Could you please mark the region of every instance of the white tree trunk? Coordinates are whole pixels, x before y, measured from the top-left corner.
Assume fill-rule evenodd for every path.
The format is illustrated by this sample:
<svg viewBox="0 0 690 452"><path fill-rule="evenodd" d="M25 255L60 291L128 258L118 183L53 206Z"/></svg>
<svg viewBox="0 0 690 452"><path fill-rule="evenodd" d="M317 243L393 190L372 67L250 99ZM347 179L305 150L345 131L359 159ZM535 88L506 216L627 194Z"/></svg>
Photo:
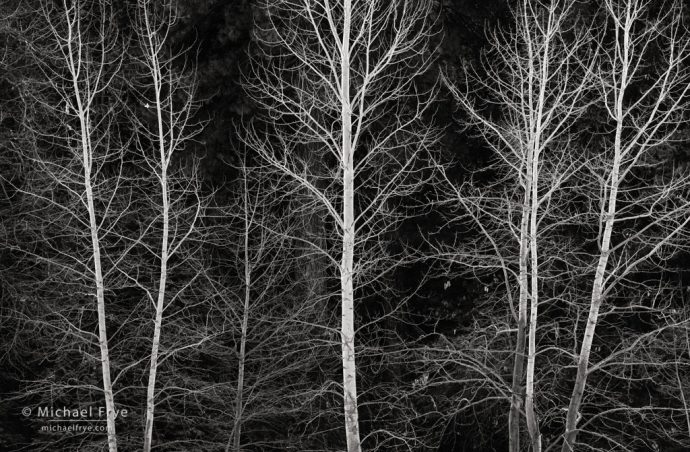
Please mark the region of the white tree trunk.
<svg viewBox="0 0 690 452"><path fill-rule="evenodd" d="M519 278L519 300L517 333L511 389L511 405L508 424L509 432L509 451L514 452L520 452L520 420L523 396L522 382L524 373L527 316L528 280L528 264L529 242L528 228L529 224L529 208L531 193L530 187L531 183L531 165L527 170L525 185L525 194L521 222L520 233Z"/></svg>
<svg viewBox="0 0 690 452"><path fill-rule="evenodd" d="M543 125L546 91L548 84L551 53L550 39L544 41L543 54L536 60L540 62L538 79L540 83L534 123L530 124L532 128L532 150L530 158L527 163L531 165L530 236L531 285L530 294L530 317L528 339L528 347L526 381L525 388L525 414L533 452L541 452L541 437L538 418L535 412L534 403L535 390L534 385L536 353L536 334L538 323L539 281L538 230L539 202L539 184L540 160L543 141ZM534 66L530 64L530 78L533 77ZM553 18L554 10L550 8L548 17ZM552 27L553 21L549 19L548 30ZM530 45L529 52L531 55L533 51Z"/></svg>
<svg viewBox="0 0 690 452"><path fill-rule="evenodd" d="M106 415L108 442L108 447L110 452L117 452L117 442L115 422L115 410L113 390L110 372L111 372L106 324L104 289L104 283L102 271L98 227L96 221L92 187L90 179L90 168L85 166L85 183L89 215L89 220L93 250L98 319L99 339L99 345L101 356L103 387L107 415ZM86 158L86 150L84 154Z"/></svg>
<svg viewBox="0 0 690 452"><path fill-rule="evenodd" d="M355 235L354 212L354 167L352 143L352 114L350 100L350 54L351 0L344 0L344 11L341 56L341 88L342 111L341 116L343 183L343 230L341 274L341 308L342 312L341 335L345 426L348 452L361 452L358 417L355 352L354 307L353 268Z"/></svg>
<svg viewBox="0 0 690 452"><path fill-rule="evenodd" d="M577 433L577 422L579 418L579 413L588 374L589 359L598 318L599 310L603 300L605 274L611 247L611 236L615 219L621 160L621 148L623 117L623 96L619 95L616 108L617 124L614 146L614 160L610 175L609 196L607 200L607 208L604 218L604 230L600 246L601 250L597 265L592 291L589 314L578 360L577 374L566 417L566 424L562 452L573 452ZM625 86L627 74L624 69L622 76L621 86Z"/></svg>
<svg viewBox="0 0 690 452"><path fill-rule="evenodd" d="M533 452L541 452L541 438L537 419L534 408L534 384L536 349L536 333L538 318L538 302L539 298L538 291L539 271L537 246L538 188L539 152L535 149L531 163L532 167L531 203L529 216L530 230L530 259L531 265L530 312L529 329L527 342L528 346L526 380L525 387L525 409L526 421L531 441Z"/></svg>
<svg viewBox="0 0 690 452"><path fill-rule="evenodd" d="M84 105L78 79L80 69L79 62L75 62L73 58L72 39L68 40L70 48L69 57L69 67L71 72L77 111L79 117L84 173L84 186L86 194L89 217L89 223L94 263L94 274L95 278L99 337L99 344L102 368L103 389L106 407L106 417L109 452L117 452L117 442L115 420L115 410L113 390L111 378L111 371L106 323L105 292L101 258L99 230L96 216L93 189L91 180L92 174L93 153L89 120L88 103ZM69 12L66 19L70 22Z"/></svg>
<svg viewBox="0 0 690 452"><path fill-rule="evenodd" d="M266 120L273 123L278 140L265 140L252 131L250 146L258 151L268 167L313 195L316 211L323 211L337 227L332 236L334 247L309 244L313 252L328 259L341 281L338 295L341 305L341 345L344 424L348 452L360 452L361 444L358 421L354 297L361 284L375 284L398 263L367 254L383 251L380 240L385 232L394 230L403 217L387 208L390 200L404 197L420 189L429 180L421 156L436 146L437 133L424 125L425 112L431 103L413 82L428 69L433 51L427 47L432 34L428 21L433 15L433 2L404 0L388 2L314 0L302 2L264 2L272 33L259 40L268 48L281 50L265 52L266 66L256 66L256 76L248 88L249 95L267 110ZM324 161L311 166L308 157L300 157L306 146L316 146L316 157ZM363 155L356 155L359 141L367 142ZM429 89L429 98L435 96L435 89Z"/></svg>
<svg viewBox="0 0 690 452"><path fill-rule="evenodd" d="M160 343L166 287L167 275L168 246L169 232L169 208L167 196L166 177L165 166L162 171L163 215L163 235L161 251L161 258L160 275L157 298L155 309L154 331L152 345L149 377L147 389L146 414L146 419L144 437L144 452L151 451L155 401L156 377L157 372Z"/></svg>
<svg viewBox="0 0 690 452"><path fill-rule="evenodd" d="M622 155L622 141L623 125L625 116L623 102L624 95L628 80L629 59L628 48L629 29L625 29L621 69L614 115L616 123L616 128L614 142L614 156L609 178L605 179L609 185L607 188L609 195L606 201L607 207L600 218L604 223L604 229L600 245L600 252L593 284L589 313L578 361L577 374L566 417L566 424L562 452L570 452L574 450L577 433L577 423L579 419L579 413L588 374L589 359L598 318L599 310L603 300L605 274L609 257L611 245L611 236L613 229L616 210Z"/></svg>
<svg viewBox="0 0 690 452"><path fill-rule="evenodd" d="M603 282L609 254L611 232L613 228L613 217L606 221L606 223L602 245L602 251L598 263L592 293L590 309L578 361L577 374L566 417L566 425L562 452L573 452L577 433L577 422L579 418L579 412L588 374L589 358L598 318L599 310L602 302Z"/></svg>
<svg viewBox="0 0 690 452"><path fill-rule="evenodd" d="M148 24L148 11L144 10L145 15L151 52L151 72L153 80L155 95L155 104L157 117L160 172L158 176L161 184L162 230L160 257L159 281L155 308L154 331L152 342L152 346L148 384L147 388L146 417L144 436L144 452L150 452L152 444L152 436L154 417L156 380L164 306L165 302L167 277L167 265L169 257L170 213L170 202L168 194L168 185L167 168L169 161L169 156L166 147L162 103L161 102L162 76L157 55Z"/></svg>

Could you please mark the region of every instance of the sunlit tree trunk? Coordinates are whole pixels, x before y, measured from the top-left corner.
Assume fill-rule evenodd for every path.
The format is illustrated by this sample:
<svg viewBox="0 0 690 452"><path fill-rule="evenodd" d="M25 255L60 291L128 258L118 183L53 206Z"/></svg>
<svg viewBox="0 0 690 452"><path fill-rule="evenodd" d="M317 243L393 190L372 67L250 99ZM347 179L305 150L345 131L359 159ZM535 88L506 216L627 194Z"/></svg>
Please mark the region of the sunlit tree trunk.
<svg viewBox="0 0 690 452"><path fill-rule="evenodd" d="M340 272L342 299L341 303L342 317L341 330L344 402L345 426L348 452L357 452L361 450L359 430L357 396L355 352L353 265L356 232L354 220L354 159L352 145L352 116L350 94L350 37L352 5L350 0L344 0L343 11L340 94L342 107L341 118L343 180L343 221L342 260Z"/></svg>
<svg viewBox="0 0 690 452"><path fill-rule="evenodd" d="M556 206L551 205L552 197L566 180L576 173L576 158L569 156L567 128L584 112L582 99L592 84L586 70L587 60L581 60L587 41L586 35L570 28L568 22L573 14L572 5L565 1L547 2L522 1L512 10L516 24L513 30L499 29L491 34L492 48L483 56L482 65L483 73L470 73L464 92L452 85L452 91L495 154L494 169L506 178L496 184L514 183L516 190L497 185L495 189L505 191L504 197L493 198L493 193L487 193L488 198L472 198L471 189L455 191L458 201L472 211L472 216L491 243L486 252L498 254L503 273L507 272L506 263L511 262L519 291L510 405L508 420L509 451L520 451L520 419L524 409L531 450L541 451L541 437L535 398L537 393L536 366L539 319L540 292L548 267L540 262L539 253L548 241L542 229L545 222L552 228L569 220L559 217ZM495 247L506 237L512 237L517 243L516 256L506 256L507 251ZM500 115L484 111L477 100L487 94L493 103L499 107ZM565 42L565 36L572 32L573 42ZM511 207L512 203L519 203L515 210ZM508 291L511 285L507 279Z"/></svg>
<svg viewBox="0 0 690 452"><path fill-rule="evenodd" d="M600 210L597 220L599 251L594 272L588 316L577 360L577 373L567 411L562 452L570 452L575 449L581 408L588 376L598 365L590 366L590 356L602 305L607 295L638 266L652 260L664 246L678 239L690 218L689 203L684 199L669 199L669 193L685 193L690 183L687 175L680 171L669 180L652 189L622 188L628 176L637 168L647 164L648 152L671 142L687 111L690 76L687 66L690 56L690 42L681 22L682 11L677 4L669 4L655 17L649 13L650 2L638 0L607 0L605 4L606 28L611 27L614 39L605 42L603 31L599 36L602 52L596 75L601 94L598 102L606 111L615 128L605 147L603 159L591 162L590 169L599 184ZM613 236L618 224L631 218L644 219L648 224L614 243ZM653 72L646 68L649 48L658 48L661 62ZM655 234L646 238L646 249L635 244L640 235L655 228ZM643 207L642 213L632 213L631 206ZM634 84L644 87L638 95L633 91ZM624 203L619 198L623 195L627 198Z"/></svg>
<svg viewBox="0 0 690 452"><path fill-rule="evenodd" d="M323 246L310 242L314 253L320 255L340 281L339 288L330 295L340 303L340 339L345 440L348 452L360 451L356 352L357 344L355 319L356 295L363 287L373 284L398 264L376 253L383 249L381 241L406 215L390 211L392 202L417 191L433 168L423 157L438 137L424 122L424 116L435 94L435 87L425 91L416 85L416 79L428 69L431 56L428 47L433 10L431 2L344 0L340 2L318 0L301 3L285 1L264 3L270 25L259 33L267 61L256 60L254 77L249 80L247 91L267 114L267 132L248 131L247 143L275 173L280 174L288 191L298 193L308 192L330 225L322 229L326 235ZM266 133L276 139L265 140ZM305 157L305 149L314 154ZM320 165L312 164L316 157Z"/></svg>
<svg viewBox="0 0 690 452"><path fill-rule="evenodd" d="M186 141L192 138L200 131L200 127L190 119L197 108L194 98L195 82L185 74L178 73L173 66L176 55L172 54L166 41L176 18L175 6L165 3L158 4L145 0L139 0L137 7L138 20L137 31L143 56L141 60L146 79L141 85L142 95L147 101L145 107L155 112L155 124L151 127L141 122L139 129L142 136L139 142L144 159L152 170L152 176L157 183L160 197L154 204L157 216L153 221L160 224L150 231L160 231L160 235L152 238L160 243L156 256L159 264L156 270L158 282L153 292L137 281L138 285L146 290L148 297L154 308L153 329L148 382L146 392L146 416L144 434L144 452L150 452L152 445L158 370L161 352L161 340L166 304L177 298L190 282L177 292L169 293L167 286L169 275L169 260L177 253L197 227L197 222L203 207L195 164L190 171L174 171L172 165L173 159L182 149ZM155 149L152 153L147 142ZM186 198L190 198L192 202L187 204Z"/></svg>
<svg viewBox="0 0 690 452"><path fill-rule="evenodd" d="M86 30L92 24L91 20L108 21L104 6L101 6L95 17L90 16L89 8L79 2L64 2L61 6L63 17L60 22L50 17L50 13L46 13L50 29L60 46L67 71L70 77L71 90L66 89L62 92L68 113L73 111L79 121L79 128L75 133L81 149L81 161L83 173L82 181L88 215L88 225L91 245L95 299L97 305L98 327L98 339L101 361L101 372L106 410L107 439L110 452L117 452L117 439L115 421L115 408L106 317L105 287L101 249L101 240L102 230L100 226L94 199L94 165L98 164L94 148L92 125L92 109L96 97L108 84L108 74L104 73L108 45L105 24L100 24L94 50L86 47L91 41ZM92 51L97 49L102 52L101 61L93 60Z"/></svg>

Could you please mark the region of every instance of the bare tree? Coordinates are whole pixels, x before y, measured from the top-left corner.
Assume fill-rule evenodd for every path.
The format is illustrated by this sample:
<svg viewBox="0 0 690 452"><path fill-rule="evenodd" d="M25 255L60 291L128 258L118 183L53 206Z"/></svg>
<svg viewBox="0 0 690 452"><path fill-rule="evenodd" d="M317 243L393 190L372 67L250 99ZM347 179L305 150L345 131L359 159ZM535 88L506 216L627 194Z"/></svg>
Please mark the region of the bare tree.
<svg viewBox="0 0 690 452"><path fill-rule="evenodd" d="M347 449L352 452L361 450L355 353L355 297L365 284L377 284L391 262L382 246L384 235L406 216L401 206L404 197L415 192L427 176L423 168L431 166L424 160L437 136L424 123L425 113L433 99L433 90L419 88L418 79L428 69L431 55L428 48L433 12L431 2L346 0L336 3L325 0L302 2L285 0L265 4L268 26L257 33L265 59L255 62L246 90L267 115L268 131L250 132L247 142L274 170L284 175L289 183L309 190L326 213L331 243L340 245L313 250L326 256L340 279L342 381ZM299 148L309 144L321 163L317 172L308 164Z"/></svg>
<svg viewBox="0 0 690 452"><path fill-rule="evenodd" d="M52 297L35 290L38 299L48 298L45 309L28 311L25 323L49 336L60 350L46 351L60 363L77 356L75 366L84 368L84 358L97 359L88 351L93 341L90 307L73 303L91 295L90 284L94 286L99 333L104 334L105 322L113 326L105 342L97 335L102 357L96 360L109 370L104 376L110 448L118 447L114 429L115 414L109 404L118 393L124 406L134 413L137 384L146 361L150 362L146 406L147 420L144 443L151 444L155 395L166 390L166 400L176 391L184 393L183 384L174 385L168 369L160 380L162 364L174 355L179 360L187 350L211 338L189 311L206 301L201 293L190 294L203 265L198 256L200 242L197 227L205 202L197 175L198 162L180 158L179 151L200 128L191 118L195 110L194 78L173 69L174 54L168 52L166 39L175 16L161 20L161 11L146 3L140 3L138 30L143 50L140 54L132 47L127 55L148 72L141 77L130 72L124 85L120 70L123 50L116 33L117 15L105 5L76 3L43 6L46 33L31 43L45 80L25 89L27 135L35 141L21 150L22 157L32 168L23 179L21 192L26 199L22 235L18 251L44 265L47 276L40 287L61 284ZM92 376L81 372L65 376L66 382L51 377L28 385L25 392L66 394L75 391L93 390ZM167 327L179 329L174 341L162 339L164 311ZM153 306L154 322L145 320L146 305ZM150 354L143 356L148 334L153 336ZM62 294L75 297L71 305L59 304ZM125 106L125 98L134 91L138 100ZM146 298L142 305L131 298L142 292ZM131 440L127 436L119 446L128 448ZM126 144L123 137L136 137Z"/></svg>
<svg viewBox="0 0 690 452"><path fill-rule="evenodd" d="M598 181L592 191L598 194L599 211L595 218L599 251L594 271L588 316L577 360L577 374L566 417L565 433L562 450L566 452L574 450L579 429L580 410L588 376L602 366L590 364L590 355L602 305L606 299L614 296L622 287L632 285L632 274L645 265L661 264L674 254L674 243L686 235L685 228L690 219L687 195L689 181L687 171L682 167L662 171L659 161L664 161L664 147L671 143L687 112L690 74L687 68L690 42L681 23L681 7L677 4L665 4L657 15L651 13L652 2L637 0L607 0L604 5L606 17L606 29L611 31L613 39L599 41L601 59L595 72L600 95L598 101L605 110L610 124L601 153L592 158L590 168L593 180ZM644 180L655 172L654 181Z"/></svg>
<svg viewBox="0 0 690 452"><path fill-rule="evenodd" d="M39 259L48 259L59 272L80 281L94 300L97 314L97 341L100 355L102 390L107 412L108 447L111 452L116 451L115 407L106 312L107 275L112 270L104 265L109 260L104 254L104 244L112 224L110 202L119 195L116 171L110 185L113 167L117 168L120 150L110 135L113 108L103 108L102 100L106 96L119 67L121 57L117 34L112 27L112 11L102 2L88 5L83 2L65 2L59 4L43 3L41 13L46 44L51 53L51 57L40 61L51 95L41 97L29 92L30 101L36 101L50 116L58 118L62 130L57 134L42 128L44 124L27 124L34 135L55 143L57 158L47 158L43 155L25 156L35 163L37 169L55 191L51 194L30 186L24 194L32 197L38 203L56 208L69 230L82 240L77 249L53 249L52 258L39 254L34 256ZM69 329L86 339L92 335L72 324ZM49 53L38 51L37 55L43 59Z"/></svg>
<svg viewBox="0 0 690 452"><path fill-rule="evenodd" d="M236 452L241 452L242 428L246 403L245 398L245 387L246 383L245 374L248 354L247 345L248 340L253 340L257 337L249 337L250 320L252 316L254 306L257 300L253 298L253 291L256 287L258 278L260 281L261 274L257 275L257 267L263 262L271 247L268 241L269 233L263 226L263 210L269 203L259 201L258 197L261 192L254 187L248 176L249 169L245 161L241 168L241 194L240 207L242 214L242 253L241 264L244 288L239 319L240 323L239 342L239 347L237 359L237 377L233 425L226 448L226 452L232 450ZM271 284L276 282L269 279L259 294L258 298L267 293ZM277 272L270 272L271 277L280 277Z"/></svg>
<svg viewBox="0 0 690 452"><path fill-rule="evenodd" d="M532 450L541 450L541 438L535 405L535 368L539 305L545 302L539 298L553 259L540 262L539 254L549 243L548 233L571 220L560 207L562 201L559 191L577 171L579 164L571 155L570 141L575 137L568 128L585 111L583 98L591 85L583 55L589 41L587 33L576 27L572 1L539 2L523 1L513 10L515 29L498 29L491 35L490 48L483 58L480 72L471 72L466 80L467 92L451 86L451 90L469 116L469 124L476 128L495 154L495 161L489 170L500 176L488 190L477 187L456 189L452 197L461 204L480 230L479 257L462 256L465 265L487 266L501 270L507 292L506 296L517 324L517 336L514 354L511 405L508 426L511 451L519 451L520 417L523 403ZM514 309L512 293L513 277L519 289L517 313ZM505 242L517 240L517 249L505 248ZM476 100L482 97L488 98L486 104Z"/></svg>
<svg viewBox="0 0 690 452"><path fill-rule="evenodd" d="M234 424L226 452L232 441L232 449L237 452L241 451L241 431L243 415L244 401L245 367L247 351L247 337L250 312L252 280L252 260L250 256L250 236L256 223L257 203L250 203L250 195L246 172L246 163L242 168L244 172L243 176L242 204L244 216L244 284L245 288L241 324L240 343L238 361L237 392L235 403ZM259 244L257 248L258 258L261 259L265 246L263 240L259 240ZM261 233L261 238L265 237Z"/></svg>
<svg viewBox="0 0 690 452"><path fill-rule="evenodd" d="M281 219L281 192L271 184L271 173L244 163L238 169L240 175L235 185L237 202L228 206L221 219L232 220L229 228L223 229L224 237L218 241L228 248L227 254L235 258L225 266L236 269L237 275L209 279L225 302L221 314L225 320L224 342L229 342L233 346L222 359L234 369L228 381L228 400L232 400L231 426L225 449L234 451L271 444L275 447L290 447L309 448L301 439L296 442L276 431L274 439L261 434L264 424L280 416L290 416L293 428L306 421L299 416L307 416L310 399L320 398L319 390L310 390L304 376L321 363L319 347L315 342L313 323L318 324L318 309L324 298L312 297L303 300L299 295L304 288L300 277L296 276L310 260L301 258L292 238L297 235L298 222L288 215ZM236 244L235 237L241 237L241 242Z"/></svg>
<svg viewBox="0 0 690 452"><path fill-rule="evenodd" d="M193 118L196 108L194 78L174 68L176 56L170 49L168 38L176 19L174 6L166 1L158 5L146 0L139 0L137 12L137 29L142 55L140 62L148 73L149 83L144 82L141 93L145 108L153 111L155 115L153 128L142 122L138 129L144 136L138 141L144 160L158 183L160 200L150 199L159 211L153 221L159 225L151 225L146 230L147 234L155 233L160 248L155 254L159 262L157 287L153 290L145 290L150 302L155 306L154 326L146 402L146 419L144 435L144 451L151 451L156 389L156 379L164 311L193 282L193 278L176 291L169 293L167 285L171 270L169 266L198 225L199 218L203 213L204 201L196 171L197 165L188 163L188 168L180 168L179 163L174 161L187 142L202 130Z"/></svg>

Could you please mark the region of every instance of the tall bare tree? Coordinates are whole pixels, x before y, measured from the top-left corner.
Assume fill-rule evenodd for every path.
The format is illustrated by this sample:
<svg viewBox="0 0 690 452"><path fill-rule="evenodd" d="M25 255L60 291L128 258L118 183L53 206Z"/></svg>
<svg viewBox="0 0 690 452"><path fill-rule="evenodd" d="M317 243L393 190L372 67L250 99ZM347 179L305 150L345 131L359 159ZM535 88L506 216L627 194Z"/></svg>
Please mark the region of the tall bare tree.
<svg viewBox="0 0 690 452"><path fill-rule="evenodd" d="M598 194L599 210L594 220L598 234L598 256L594 267L589 311L577 359L577 374L566 416L563 452L575 450L580 412L588 376L602 366L590 364L590 354L603 303L625 286L635 285L630 278L636 270L654 263L662 263L673 255L679 239L687 240L685 228L690 219L687 191L690 186L687 171L682 166L667 171L658 165L669 160L663 149L673 141L687 114L690 73L687 66L690 55L690 41L682 24L682 10L678 3L663 4L658 13L650 12L660 6L644 0L606 0L604 4L606 30L611 32L611 40L600 39L600 59L595 72L600 95L597 101L605 111L611 126L607 129L601 153L593 157L589 166L595 185L591 192ZM654 181L644 180L655 173Z"/></svg>
<svg viewBox="0 0 690 452"><path fill-rule="evenodd" d="M200 125L194 118L196 107L194 74L186 74L174 66L186 55L179 55L172 51L169 41L169 36L176 21L175 5L171 2L153 2L146 0L139 0L137 4L137 30L142 55L138 59L146 74L139 91L144 108L154 112L154 121L138 121L140 138L136 141L144 160L157 184L158 200L148 195L156 213L151 224L143 230L145 235L154 235L159 248L153 253L160 264L157 270L157 285L152 291L137 282L144 289L154 309L153 333L146 401L146 417L143 448L146 452L151 451L156 393L157 389L156 382L164 320L164 312L197 277L192 277L178 288L170 288L168 281L179 264L174 261L190 257L184 248L193 233L195 238L206 200L201 193L200 180L197 173L198 165L179 155L186 145L201 129ZM138 242L145 240L139 237Z"/></svg>
<svg viewBox="0 0 690 452"><path fill-rule="evenodd" d="M495 153L495 162L491 167L501 178L487 191L477 187L456 190L454 195L476 223L486 244L480 246L482 256L496 255L488 265L501 270L507 290L507 299L517 322L517 335L513 361L511 405L508 426L511 452L520 450L520 418L523 407L533 450L541 450L541 437L534 403L536 350L540 296L550 260L540 261L539 254L549 241L546 234L568 221L558 208L559 190L577 171L578 163L570 154L571 125L585 110L584 96L589 89L590 81L582 55L589 43L587 33L577 29L572 2L521 1L513 10L516 27L499 29L490 35L490 47L483 58L480 72L470 72L465 82L467 89L463 91L451 86L451 90L469 116L469 124L476 128ZM518 287L518 309L515 313L511 291L515 282ZM462 255L466 265L487 266L486 258L483 263ZM511 239L517 241L516 255L511 255L512 249L501 245ZM515 199L515 182L519 190L519 199Z"/></svg>
<svg viewBox="0 0 690 452"><path fill-rule="evenodd" d="M340 280L342 381L347 449L352 452L361 450L357 389L355 299L365 284L375 284L391 268L383 240L405 216L404 197L414 193L425 180L429 147L436 139L435 133L424 123L425 115L434 96L434 89L420 88L419 77L427 71L432 55L429 49L434 12L430 1L378 1L346 0L339 2L320 0L306 2L282 1L266 3L264 9L268 25L256 33L264 54L262 60L256 59L246 90L266 114L266 130L250 132L246 142L276 171L284 175L287 183L308 190L326 213L331 245L313 250L326 256ZM320 164L317 171L303 156L303 145L310 145Z"/></svg>
<svg viewBox="0 0 690 452"><path fill-rule="evenodd" d="M299 417L306 415L312 400L321 397L319 388L312 389L303 377L323 362L318 357L323 355L315 341L313 323L318 323L318 310L324 299L316 297L303 298L301 291L304 287L300 272L311 260L300 256L292 238L297 235L300 222L289 216L281 217L281 192L271 184L271 173L243 162L238 169L240 176L234 185L237 202L227 207L221 218L232 222L219 239L234 259L226 263L226 268L235 268L237 273L208 279L226 303L221 314L225 321L224 341L230 344L227 355L222 358L232 370L228 383L228 400L232 401L231 427L225 447L226 451L239 451L249 447L271 444L275 447L309 448L307 440L292 438L276 431L275 438L265 438L262 432L264 423L279 416L286 416L292 419L290 428L294 429L307 420ZM292 377L296 380L286 384Z"/></svg>
<svg viewBox="0 0 690 452"><path fill-rule="evenodd" d="M58 150L56 159L39 154L30 158L56 191L51 193L29 189L27 193L39 202L57 208L70 230L83 240L77 249L54 249L56 256L51 262L83 283L93 298L97 314L97 341L100 354L102 389L107 415L107 436L109 451L117 451L114 396L106 310L107 275L112 269L107 265L108 259L104 254L104 244L111 228L113 211L110 202L119 195L117 166L121 150L111 138L111 130L114 106L104 107L103 100L112 94L110 87L121 63L121 49L116 31L113 27L112 10L104 3L68 2L55 3L43 2L41 12L43 28L46 32L45 47L37 52L46 84L53 93L43 97L28 92L29 102L35 101L52 117L59 118L62 130L56 133L41 127L45 124L30 124L30 128L39 139L53 141ZM57 103L49 104L51 97ZM88 337L87 333L82 330L81 335Z"/></svg>

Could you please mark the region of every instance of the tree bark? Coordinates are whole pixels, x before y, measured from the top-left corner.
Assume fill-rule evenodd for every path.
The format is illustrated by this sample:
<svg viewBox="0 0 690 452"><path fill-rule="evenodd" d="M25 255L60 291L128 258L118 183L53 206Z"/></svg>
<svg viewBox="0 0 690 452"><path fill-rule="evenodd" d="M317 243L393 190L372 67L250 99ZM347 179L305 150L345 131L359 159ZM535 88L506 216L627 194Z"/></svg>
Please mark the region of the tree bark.
<svg viewBox="0 0 690 452"><path fill-rule="evenodd" d="M534 384L536 349L536 333L538 318L538 304L539 296L538 291L539 287L538 268L537 232L538 200L538 175L539 155L538 148L536 145L531 163L532 167L531 204L529 217L530 227L530 259L531 265L530 316L528 338L528 344L527 367L525 389L525 407L526 421L531 442L533 452L541 452L541 438L537 419L534 408Z"/></svg>
<svg viewBox="0 0 690 452"><path fill-rule="evenodd" d="M538 322L539 285L538 226L539 204L539 177L540 155L543 143L542 134L546 91L549 78L549 66L551 59L551 51L550 40L546 39L544 43L543 55L537 59L541 64L539 77L539 90L536 108L537 112L534 119L534 123L529 125L532 129L532 145L531 159L527 161L531 168L530 231L530 251L531 273L530 306L530 317L528 339L528 349L525 391L525 405L526 421L531 441L532 452L541 452L541 437L538 420L534 407L534 383L536 352L536 333ZM547 29L550 30L552 26L554 9L550 9ZM529 46L530 61L534 61L533 49ZM530 78L533 77L534 67L530 64Z"/></svg>
<svg viewBox="0 0 690 452"><path fill-rule="evenodd" d="M96 287L97 310L98 318L99 341L102 369L103 389L106 407L106 417L109 452L117 452L117 439L116 435L114 398L111 377L111 370L106 322L105 299L105 290L102 267L99 231L96 216L93 190L91 179L93 152L90 136L91 131L88 120L88 105L84 105L77 77L79 72L78 63L74 62L71 46L72 40L68 40L70 48L69 57L69 62L80 125L81 142L83 155L84 181L89 217L89 226L91 238L94 263L94 272ZM71 21L68 14L67 21Z"/></svg>
<svg viewBox="0 0 690 452"><path fill-rule="evenodd" d="M92 187L90 180L90 168L86 167L85 180L88 207L89 211L89 221L93 250L97 305L99 337L99 345L101 357L103 385L103 389L106 407L106 415L108 442L108 447L110 452L117 452L117 442L115 422L115 411L114 398L110 371L111 367L110 363L105 310L104 287L98 230L95 215L95 210Z"/></svg>
<svg viewBox="0 0 690 452"><path fill-rule="evenodd" d="M341 272L341 309L342 313L341 326L341 336L345 424L347 448L348 452L361 452L358 416L355 352L354 306L353 268L355 235L354 212L354 167L352 143L352 114L350 100L350 52L351 0L344 0L344 10L341 55L341 96L342 104L341 117L343 180L343 232Z"/></svg>
<svg viewBox="0 0 690 452"><path fill-rule="evenodd" d="M168 245L169 233L169 209L167 197L167 190L164 182L162 182L163 190L163 240L161 250L161 260L160 275L157 298L155 309L154 332L153 337L148 386L147 386L146 419L144 438L144 451L147 452L151 451L155 403L155 396L156 380L163 315L167 276ZM164 167L162 174L162 180L165 181L166 172Z"/></svg>
<svg viewBox="0 0 690 452"><path fill-rule="evenodd" d="M525 180L525 197L521 222L521 226L519 266L519 300L517 333L511 389L512 394L508 425L509 431L509 452L520 452L520 415L523 397L522 381L524 373L527 313L527 287L528 283L527 276L527 271L529 244L528 229L529 222L528 207L531 193ZM528 168L527 179L531 179L531 168Z"/></svg>
<svg viewBox="0 0 690 452"><path fill-rule="evenodd" d="M146 419L144 435L144 452L150 452L152 444L152 435L154 418L156 381L164 305L165 301L169 253L169 215L170 205L168 193L168 183L167 168L169 159L166 150L162 103L161 102L161 89L162 83L159 63L150 32L147 37L151 51L151 70L154 86L156 111L157 115L158 139L160 166L160 173L162 216L162 238L160 254L160 270L156 304L155 309L154 332L153 336L146 406ZM144 10L145 18L148 31L148 11Z"/></svg>
<svg viewBox="0 0 690 452"><path fill-rule="evenodd" d="M604 279L611 247L611 237L615 219L620 170L622 155L622 135L624 114L623 109L623 94L625 90L621 89L616 100L616 128L614 144L614 158L610 176L609 196L607 200L607 210L603 217L605 225L600 247L601 251L599 257L593 284L589 313L578 361L577 374L566 417L566 424L562 452L573 452L577 435L577 423L579 419L579 413L588 374L589 359L594 336L598 320L599 310L603 300L604 284ZM625 53L620 83L621 88L628 84L627 46Z"/></svg>
<svg viewBox="0 0 690 452"><path fill-rule="evenodd" d="M241 442L241 433L243 409L243 398L247 333L248 327L251 283L251 265L249 251L250 218L246 178L245 173L244 186L244 204L245 218L244 251L244 269L245 289L239 354L238 359L238 371L237 392L235 406L235 415L232 436L232 447L235 452L240 452Z"/></svg>

